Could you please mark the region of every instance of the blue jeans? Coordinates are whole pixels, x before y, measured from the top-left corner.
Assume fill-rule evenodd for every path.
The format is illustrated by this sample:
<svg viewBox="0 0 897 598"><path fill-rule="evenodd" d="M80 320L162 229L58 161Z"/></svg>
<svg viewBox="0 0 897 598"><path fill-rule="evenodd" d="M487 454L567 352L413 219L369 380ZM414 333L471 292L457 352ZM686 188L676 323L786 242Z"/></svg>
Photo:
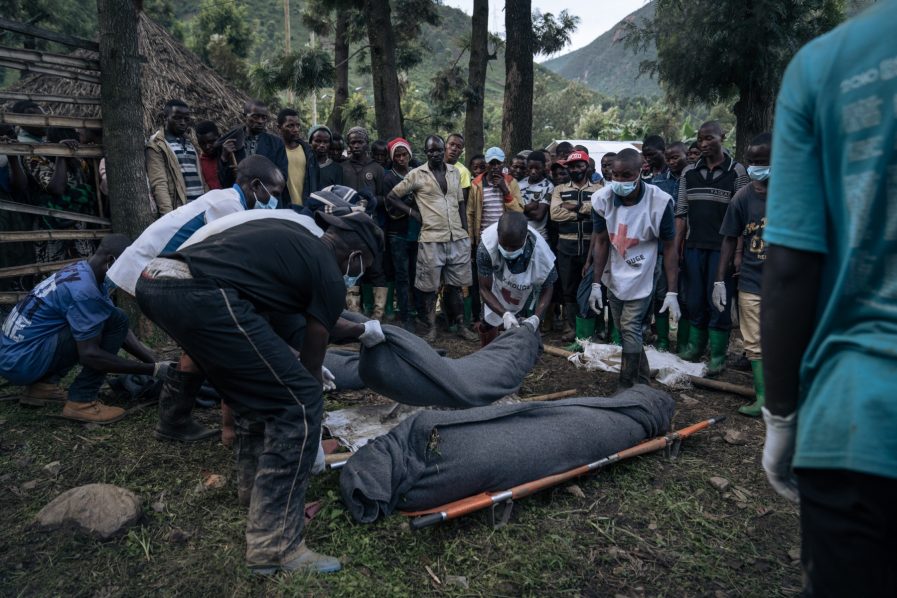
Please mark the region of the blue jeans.
<svg viewBox="0 0 897 598"><path fill-rule="evenodd" d="M733 286L732 277L728 275L724 281L726 286L726 307L722 313L712 306L711 298L720 257L720 251L694 248L686 248L683 271L687 294L685 303L688 307L688 319L693 326L700 328L710 328L728 331L731 327L730 307L732 302Z"/></svg>
<svg viewBox="0 0 897 598"><path fill-rule="evenodd" d="M409 253L411 242L406 239L404 234L400 235L389 234L388 239L388 244L393 266L395 295L400 320L404 322L410 320L409 303L409 290L410 282L409 271L410 257Z"/></svg>
<svg viewBox="0 0 897 598"><path fill-rule="evenodd" d="M70 327L65 327L57 337L56 348L45 381L56 381L65 375L73 367L79 363L79 355L76 342L73 338ZM97 395L107 373L84 366L68 389L68 400L73 402L86 403L97 400ZM116 355L123 345L128 333L128 318L122 310L116 308L104 324L101 334L99 345L104 351Z"/></svg>
<svg viewBox="0 0 897 598"><path fill-rule="evenodd" d="M634 300L622 300L617 297L608 289L608 306L615 325L621 334L622 348L622 353L640 353L643 349L643 329L642 325L646 315L650 312L653 296L649 295L643 298Z"/></svg>

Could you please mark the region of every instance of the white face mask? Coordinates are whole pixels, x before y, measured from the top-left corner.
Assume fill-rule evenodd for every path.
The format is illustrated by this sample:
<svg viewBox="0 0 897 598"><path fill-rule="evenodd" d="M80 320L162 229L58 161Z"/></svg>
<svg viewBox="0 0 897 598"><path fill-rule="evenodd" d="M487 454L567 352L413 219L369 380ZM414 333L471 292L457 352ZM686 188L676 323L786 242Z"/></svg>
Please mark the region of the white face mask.
<svg viewBox="0 0 897 598"><path fill-rule="evenodd" d="M519 257L523 254L524 248L523 246L513 251L509 251L505 249L500 245L499 245L498 249L503 258L507 260L511 260L515 259Z"/></svg>
<svg viewBox="0 0 897 598"><path fill-rule="evenodd" d="M638 184L638 179L633 181L611 181L610 186L613 192L620 197L626 197L632 193L636 188Z"/></svg>
<svg viewBox="0 0 897 598"><path fill-rule="evenodd" d="M769 178L770 172L770 166L752 166L747 167L747 173L750 179L760 182L765 181Z"/></svg>

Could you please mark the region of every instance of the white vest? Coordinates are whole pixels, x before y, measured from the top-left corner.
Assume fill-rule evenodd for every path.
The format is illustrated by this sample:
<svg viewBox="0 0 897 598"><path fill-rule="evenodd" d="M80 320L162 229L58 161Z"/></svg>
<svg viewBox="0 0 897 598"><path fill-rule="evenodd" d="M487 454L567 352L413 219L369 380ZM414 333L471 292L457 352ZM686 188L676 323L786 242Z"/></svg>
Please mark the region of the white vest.
<svg viewBox="0 0 897 598"><path fill-rule="evenodd" d="M672 201L672 197L654 185L642 183L644 190L641 201L632 206L616 205L615 195L609 186L594 193L591 200L594 211L605 219L610 240L609 257L600 281L620 300L633 300L645 298L653 292L654 274L657 259L661 224L664 212Z"/></svg>
<svg viewBox="0 0 897 598"><path fill-rule="evenodd" d="M515 314L524 308L527 299L535 288L540 288L547 279L555 265L555 257L545 240L532 228L528 226L528 237L535 242L534 250L526 270L518 274L511 273L508 269L505 260L500 254L497 231L498 222L483 230L480 243L488 250L494 269L489 273L481 273L481 275L491 274L493 281L491 291L505 311ZM493 326L501 326L503 314L496 314L484 302L484 315L486 322Z"/></svg>
<svg viewBox="0 0 897 598"><path fill-rule="evenodd" d="M261 219L276 219L293 221L301 225L319 239L325 233L314 221L311 217L299 214L291 209L255 209L251 210L235 213L216 220L204 226L190 236L177 250L181 250L200 242L215 234L222 232L240 224Z"/></svg>

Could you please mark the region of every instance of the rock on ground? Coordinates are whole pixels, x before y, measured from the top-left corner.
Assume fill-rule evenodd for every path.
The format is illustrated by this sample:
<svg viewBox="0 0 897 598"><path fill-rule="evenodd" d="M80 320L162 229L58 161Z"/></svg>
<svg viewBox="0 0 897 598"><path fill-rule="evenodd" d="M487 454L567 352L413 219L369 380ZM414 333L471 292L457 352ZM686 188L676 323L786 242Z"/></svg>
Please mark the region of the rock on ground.
<svg viewBox="0 0 897 598"><path fill-rule="evenodd" d="M138 520L141 515L141 501L133 492L111 484L89 484L71 489L59 495L38 513L36 520L39 525L47 528L72 527L91 535L104 539L113 537Z"/></svg>

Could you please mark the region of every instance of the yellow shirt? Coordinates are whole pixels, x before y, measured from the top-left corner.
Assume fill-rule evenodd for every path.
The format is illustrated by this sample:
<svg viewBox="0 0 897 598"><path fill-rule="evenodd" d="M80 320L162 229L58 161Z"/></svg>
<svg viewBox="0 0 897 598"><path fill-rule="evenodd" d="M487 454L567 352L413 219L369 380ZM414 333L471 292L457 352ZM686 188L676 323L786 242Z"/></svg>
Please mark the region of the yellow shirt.
<svg viewBox="0 0 897 598"><path fill-rule="evenodd" d="M306 159L304 147L299 144L295 149L285 148L288 161L288 175L287 186L292 203L299 206L303 205L303 191L306 172Z"/></svg>
<svg viewBox="0 0 897 598"><path fill-rule="evenodd" d="M465 165L464 165L459 161L453 165L460 173L460 182L462 190L470 187L472 178L470 172Z"/></svg>

